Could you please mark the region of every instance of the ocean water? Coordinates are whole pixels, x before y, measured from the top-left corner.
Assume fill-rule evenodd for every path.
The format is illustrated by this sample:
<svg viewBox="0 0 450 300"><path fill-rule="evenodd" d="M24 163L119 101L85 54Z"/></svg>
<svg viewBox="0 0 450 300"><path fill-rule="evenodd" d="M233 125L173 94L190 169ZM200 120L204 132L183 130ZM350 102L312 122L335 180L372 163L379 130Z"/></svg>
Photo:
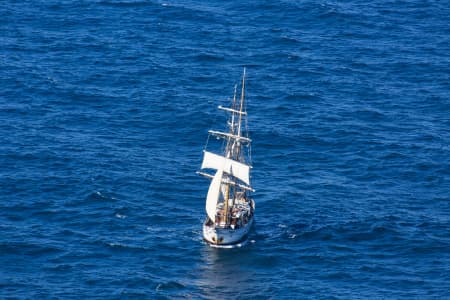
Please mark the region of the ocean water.
<svg viewBox="0 0 450 300"><path fill-rule="evenodd" d="M0 5L0 298L26 298L273 299L450 299L450 6L448 1L148 1L140 0L26 1L3 0ZM246 66L250 136L253 140L252 182L255 188L256 222L246 247L238 249L212 249L202 241L201 232L208 181L194 174L199 169L208 129L223 129L225 116L215 106L226 105L242 72Z"/></svg>

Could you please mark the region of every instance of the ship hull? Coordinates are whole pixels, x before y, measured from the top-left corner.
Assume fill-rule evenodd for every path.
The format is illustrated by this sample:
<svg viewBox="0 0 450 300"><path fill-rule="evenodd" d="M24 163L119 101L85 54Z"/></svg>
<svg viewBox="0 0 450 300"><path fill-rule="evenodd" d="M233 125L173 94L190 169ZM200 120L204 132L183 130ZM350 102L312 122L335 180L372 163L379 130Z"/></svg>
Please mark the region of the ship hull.
<svg viewBox="0 0 450 300"><path fill-rule="evenodd" d="M240 212L247 211L249 215L247 222L243 225L234 228L230 225L226 227L218 226L216 223L212 222L207 218L203 225L203 236L204 240L212 246L218 247L231 246L229 247L244 245L247 240L248 235L251 228L254 222L254 218L255 202L252 200L250 200L247 207Z"/></svg>
<svg viewBox="0 0 450 300"><path fill-rule="evenodd" d="M247 223L246 225L239 228L233 229L231 227L225 228L216 227L215 224L208 225L207 221L204 222L203 227L203 237L206 242L212 245L226 246L239 244L244 242L247 240L248 234L253 224L253 216Z"/></svg>

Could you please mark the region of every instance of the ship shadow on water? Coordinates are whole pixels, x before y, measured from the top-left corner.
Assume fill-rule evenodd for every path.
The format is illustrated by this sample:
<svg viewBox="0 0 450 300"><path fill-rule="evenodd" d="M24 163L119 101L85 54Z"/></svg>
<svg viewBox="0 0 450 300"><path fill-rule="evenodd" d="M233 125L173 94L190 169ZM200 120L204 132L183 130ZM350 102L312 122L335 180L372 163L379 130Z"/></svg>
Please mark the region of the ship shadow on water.
<svg viewBox="0 0 450 300"><path fill-rule="evenodd" d="M247 241L242 243L242 247L228 248L216 248L212 247L205 242L203 246L199 248L200 255L198 267L196 269L196 289L203 299L217 299L218 295L224 299L228 298L235 299L254 297L258 294L258 298L265 299L261 282L255 281L255 263L257 263L258 252L262 250L257 247L254 239L257 237L256 229L254 224L249 234Z"/></svg>
<svg viewBox="0 0 450 300"><path fill-rule="evenodd" d="M199 272L197 286L200 294L207 299L217 299L218 294L225 298L235 298L241 296L243 297L251 295L250 291L254 291L254 286L252 286L252 282L253 273L248 265L248 259L252 254L253 250L248 246L240 248L227 249L213 248L205 244L201 252L201 263L197 271Z"/></svg>

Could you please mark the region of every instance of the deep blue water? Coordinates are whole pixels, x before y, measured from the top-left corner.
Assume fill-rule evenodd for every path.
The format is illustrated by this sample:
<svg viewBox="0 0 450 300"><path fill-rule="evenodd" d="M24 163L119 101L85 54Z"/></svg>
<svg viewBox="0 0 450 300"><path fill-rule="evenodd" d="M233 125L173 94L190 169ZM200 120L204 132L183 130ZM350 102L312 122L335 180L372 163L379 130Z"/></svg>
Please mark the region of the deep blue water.
<svg viewBox="0 0 450 300"><path fill-rule="evenodd" d="M450 299L450 5L448 1L142 1L135 0L75 1L5 1L0 3L0 298L127 298L248 299ZM250 135L254 142L252 180L256 191L256 224L245 249L214 250L202 242L201 231L208 181L196 175L209 128L223 129L223 115L215 106L226 104L246 65L248 74L248 104Z"/></svg>

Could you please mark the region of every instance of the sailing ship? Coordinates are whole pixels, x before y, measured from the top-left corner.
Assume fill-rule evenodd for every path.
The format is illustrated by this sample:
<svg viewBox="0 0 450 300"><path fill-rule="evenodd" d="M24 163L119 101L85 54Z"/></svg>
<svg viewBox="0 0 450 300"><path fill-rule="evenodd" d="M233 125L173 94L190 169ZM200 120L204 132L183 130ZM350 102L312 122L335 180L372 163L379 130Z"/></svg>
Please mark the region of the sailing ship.
<svg viewBox="0 0 450 300"><path fill-rule="evenodd" d="M251 140L248 136L247 119L245 100L245 80L246 72L244 67L241 88L240 100L237 99L237 85L235 85L231 107L217 106L229 114L228 125L228 131L209 130L208 139L212 136L222 140L222 152L218 154L206 150L209 144L205 147L201 169L212 169L215 173L211 174L201 171L197 173L211 179L206 200L206 209L207 217L203 224L203 239L212 246L239 246L244 244L254 220L255 203L249 194L255 190L250 186L251 152Z"/></svg>

